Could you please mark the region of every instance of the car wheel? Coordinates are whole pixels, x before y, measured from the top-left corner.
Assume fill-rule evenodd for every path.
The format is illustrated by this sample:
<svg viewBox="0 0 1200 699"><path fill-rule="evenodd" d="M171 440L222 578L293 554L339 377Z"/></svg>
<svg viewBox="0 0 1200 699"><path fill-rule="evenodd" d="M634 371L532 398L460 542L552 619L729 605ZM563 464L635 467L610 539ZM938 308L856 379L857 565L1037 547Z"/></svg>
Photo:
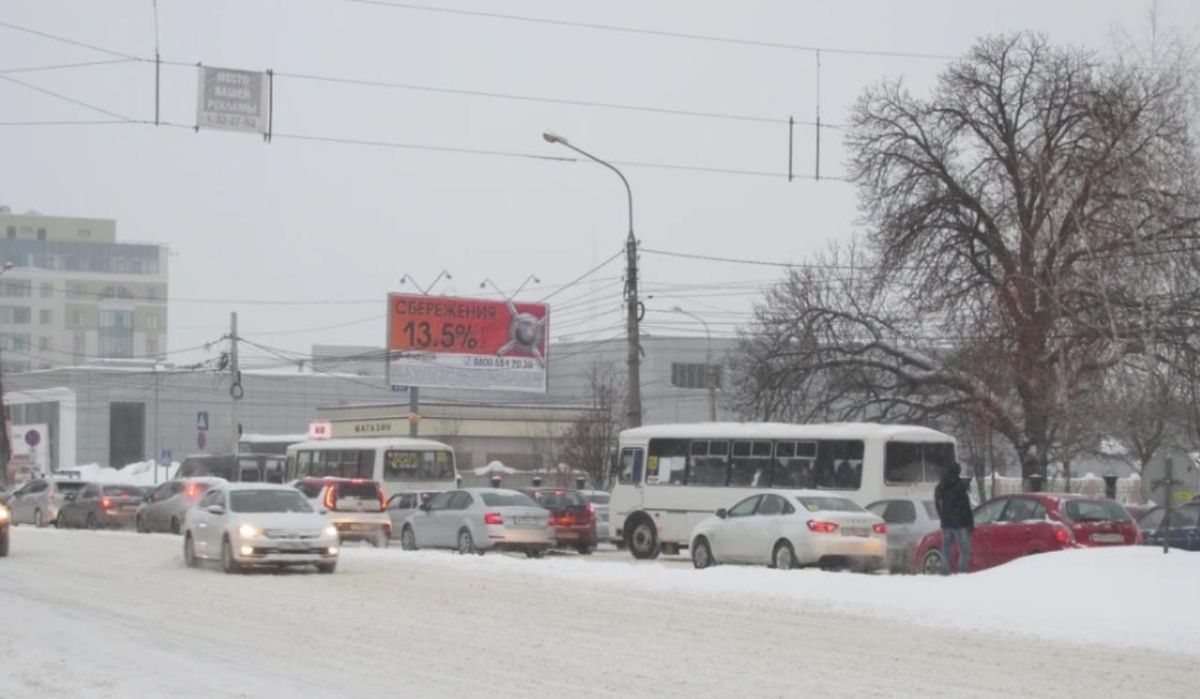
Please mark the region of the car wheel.
<svg viewBox="0 0 1200 699"><path fill-rule="evenodd" d="M715 561L712 556L710 545L705 537L699 537L692 543L692 560L695 569L703 569L715 565Z"/></svg>
<svg viewBox="0 0 1200 699"><path fill-rule="evenodd" d="M775 545L772 557L772 564L776 569L783 570L790 570L797 567L797 562L795 552L791 543L785 540L782 540Z"/></svg>
<svg viewBox="0 0 1200 699"><path fill-rule="evenodd" d="M96 519L94 514L89 513L86 520L87 529L95 531L97 528L97 524Z"/></svg>
<svg viewBox="0 0 1200 699"><path fill-rule="evenodd" d="M465 527L458 533L458 552L463 555L469 555L476 552L474 541L469 530Z"/></svg>
<svg viewBox="0 0 1200 699"><path fill-rule="evenodd" d="M545 557L546 553L546 548L530 548L525 551L527 557L530 558L539 559Z"/></svg>
<svg viewBox="0 0 1200 699"><path fill-rule="evenodd" d="M62 513L60 512L58 517L54 520L53 524L56 529L66 528L66 524L63 517Z"/></svg>
<svg viewBox="0 0 1200 699"><path fill-rule="evenodd" d="M632 526L627 533L627 544L633 556L638 559L653 559L658 557L660 550L655 524L646 516L642 516L635 520Z"/></svg>
<svg viewBox="0 0 1200 699"><path fill-rule="evenodd" d="M415 534L411 526L406 526L402 529L401 538L401 549L409 551L413 551L418 549L417 543L415 538Z"/></svg>
<svg viewBox="0 0 1200 699"><path fill-rule="evenodd" d="M135 531L138 533L148 533L148 530L145 528L142 516L140 514L135 517Z"/></svg>
<svg viewBox="0 0 1200 699"><path fill-rule="evenodd" d="M381 533L374 537L371 541L372 546L376 548L387 548L389 544L389 535Z"/></svg>
<svg viewBox="0 0 1200 699"><path fill-rule="evenodd" d="M317 571L321 574L332 574L336 571L337 565L336 561L331 563L321 563L316 565Z"/></svg>
<svg viewBox="0 0 1200 699"><path fill-rule="evenodd" d="M577 552L582 555L591 555L595 551L596 547L595 545L587 544L582 544L576 547Z"/></svg>
<svg viewBox="0 0 1200 699"><path fill-rule="evenodd" d="M183 555L186 567L191 568L196 568L198 564L198 561L195 554L193 538L190 533L185 536Z"/></svg>
<svg viewBox="0 0 1200 699"><path fill-rule="evenodd" d="M234 559L231 545L227 537L222 543L221 559L223 571L228 574L233 574L241 572L241 567L238 562Z"/></svg>
<svg viewBox="0 0 1200 699"><path fill-rule="evenodd" d="M179 518L173 517L170 523L170 530L172 534L179 535L181 532L181 524Z"/></svg>
<svg viewBox="0 0 1200 699"><path fill-rule="evenodd" d="M34 515L34 526L40 528L45 526L44 518L41 509L36 509Z"/></svg>
<svg viewBox="0 0 1200 699"><path fill-rule="evenodd" d="M941 571L941 555L940 551L933 549L926 553L922 560L921 572L926 575L940 575Z"/></svg>

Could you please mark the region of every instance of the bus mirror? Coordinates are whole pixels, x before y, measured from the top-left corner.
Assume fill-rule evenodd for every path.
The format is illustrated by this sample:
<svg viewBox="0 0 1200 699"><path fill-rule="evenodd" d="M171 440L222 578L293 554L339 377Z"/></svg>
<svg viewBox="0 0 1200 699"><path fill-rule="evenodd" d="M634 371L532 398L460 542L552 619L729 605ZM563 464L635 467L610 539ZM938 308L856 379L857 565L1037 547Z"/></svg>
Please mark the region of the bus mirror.
<svg viewBox="0 0 1200 699"><path fill-rule="evenodd" d="M716 511L716 517L723 519L727 517L727 511L725 508L721 508Z"/></svg>

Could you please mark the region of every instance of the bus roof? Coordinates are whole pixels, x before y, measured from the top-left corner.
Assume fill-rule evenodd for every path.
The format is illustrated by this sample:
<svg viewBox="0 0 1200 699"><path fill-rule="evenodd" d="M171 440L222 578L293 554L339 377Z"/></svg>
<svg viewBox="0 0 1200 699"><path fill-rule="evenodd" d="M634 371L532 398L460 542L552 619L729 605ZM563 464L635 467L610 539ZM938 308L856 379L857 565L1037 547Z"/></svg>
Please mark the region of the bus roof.
<svg viewBox="0 0 1200 699"><path fill-rule="evenodd" d="M896 425L872 423L827 423L819 424L749 423L698 423L654 425L628 429L621 432L621 439L646 439L665 438L702 439L706 438L795 440L812 439L881 439L889 441L919 441L954 442L954 438L944 433L925 427L911 425Z"/></svg>
<svg viewBox="0 0 1200 699"><path fill-rule="evenodd" d="M331 449L344 450L385 448L439 450L453 450L447 445L438 441L416 438L386 437L368 437L366 438L346 438L323 440L311 440L296 443L288 446L288 452L303 449Z"/></svg>

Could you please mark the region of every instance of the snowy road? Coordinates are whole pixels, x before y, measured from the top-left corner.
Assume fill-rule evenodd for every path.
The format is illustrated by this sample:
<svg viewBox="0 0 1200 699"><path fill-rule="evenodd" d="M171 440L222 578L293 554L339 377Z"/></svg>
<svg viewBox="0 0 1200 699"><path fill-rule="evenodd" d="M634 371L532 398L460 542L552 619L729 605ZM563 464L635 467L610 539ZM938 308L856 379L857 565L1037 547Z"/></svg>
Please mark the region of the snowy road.
<svg viewBox="0 0 1200 699"><path fill-rule="evenodd" d="M13 555L0 564L0 697L339 697L378 691L401 697L614 696L695 697L731 693L773 696L1104 696L1194 696L1196 657L1139 648L1088 647L965 629L923 627L877 614L850 615L804 597L761 594L753 586L768 580L837 591L897 582L887 578L724 568L701 572L660 565L574 558L537 561L493 555L467 558L436 552L348 549L336 576L301 573L234 575L184 569L176 536L21 529L14 530ZM930 584L962 580L907 579L910 592L927 594ZM1194 620L1177 635L1194 654ZM928 604L960 604L949 586L945 597ZM1092 638L1086 626L1079 640Z"/></svg>

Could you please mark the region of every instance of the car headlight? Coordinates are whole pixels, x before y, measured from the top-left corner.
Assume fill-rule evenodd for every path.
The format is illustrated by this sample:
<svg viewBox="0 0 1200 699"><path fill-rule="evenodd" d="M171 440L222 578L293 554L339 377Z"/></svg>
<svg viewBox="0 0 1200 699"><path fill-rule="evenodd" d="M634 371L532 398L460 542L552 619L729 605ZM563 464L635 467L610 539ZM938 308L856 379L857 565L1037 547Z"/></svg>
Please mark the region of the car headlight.
<svg viewBox="0 0 1200 699"><path fill-rule="evenodd" d="M239 535L243 538L255 538L261 535L261 530L258 528L248 524L243 524L238 528Z"/></svg>
<svg viewBox="0 0 1200 699"><path fill-rule="evenodd" d="M338 537L338 531L334 525L328 525L322 530L325 537Z"/></svg>
<svg viewBox="0 0 1200 699"><path fill-rule="evenodd" d="M9 519L9 511L4 505L0 505L0 522L7 522Z"/></svg>

